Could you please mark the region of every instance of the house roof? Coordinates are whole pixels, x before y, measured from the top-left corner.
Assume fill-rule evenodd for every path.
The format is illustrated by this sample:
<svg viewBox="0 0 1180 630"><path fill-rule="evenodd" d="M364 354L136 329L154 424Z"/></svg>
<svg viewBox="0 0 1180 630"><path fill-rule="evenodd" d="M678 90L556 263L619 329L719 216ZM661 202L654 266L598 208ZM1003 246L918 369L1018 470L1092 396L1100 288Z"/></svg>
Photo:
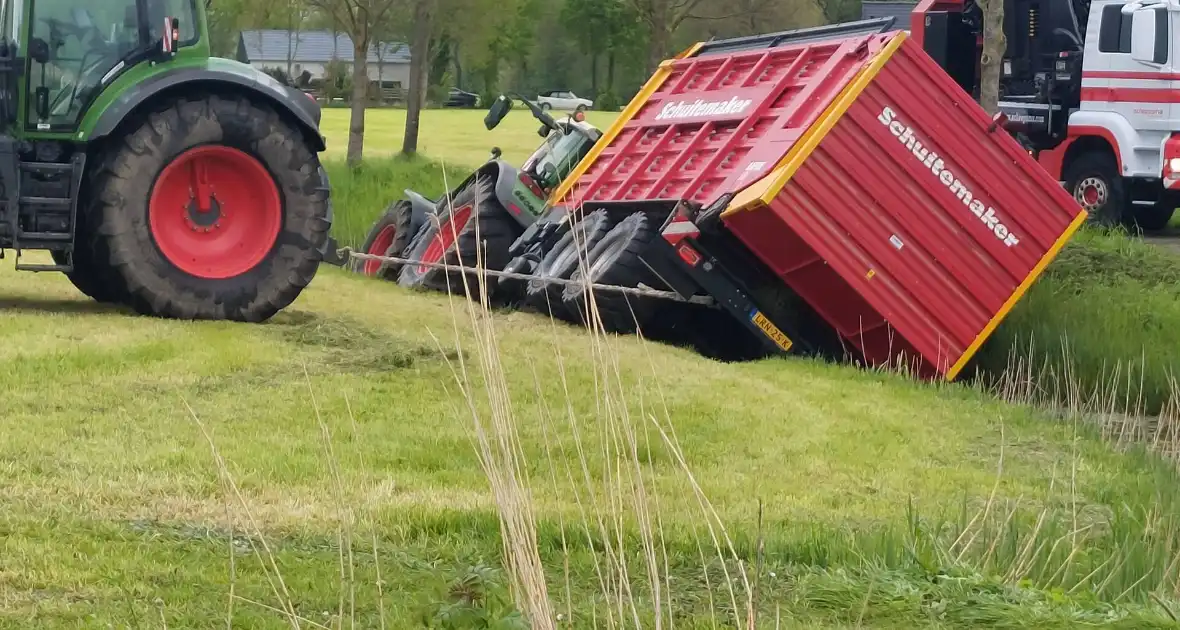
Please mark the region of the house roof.
<svg viewBox="0 0 1180 630"><path fill-rule="evenodd" d="M885 17L895 17L894 28L909 29L910 16L917 2L909 1L884 1L864 0L862 4L862 10L861 15L862 19L873 19Z"/></svg>
<svg viewBox="0 0 1180 630"><path fill-rule="evenodd" d="M287 61L289 55L292 62L328 63L334 59L347 63L353 62L354 57L352 40L348 34L328 31L244 30L240 35L246 59L250 61ZM398 42L383 42L370 44L367 61L371 63L410 63L410 51L406 45Z"/></svg>

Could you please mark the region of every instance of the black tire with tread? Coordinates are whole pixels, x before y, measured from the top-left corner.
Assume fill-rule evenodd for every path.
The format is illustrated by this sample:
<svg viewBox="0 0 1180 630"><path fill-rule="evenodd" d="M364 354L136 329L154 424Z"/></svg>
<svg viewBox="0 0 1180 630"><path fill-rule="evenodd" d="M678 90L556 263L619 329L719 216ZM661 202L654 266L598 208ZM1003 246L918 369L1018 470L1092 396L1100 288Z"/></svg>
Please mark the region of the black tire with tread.
<svg viewBox="0 0 1180 630"><path fill-rule="evenodd" d="M589 279L591 283L635 288L642 284L658 286L655 276L641 260L640 255L655 238L659 238L658 229L652 225L645 215L637 212L626 217L615 225L587 255L586 264L572 274L571 280L580 280L586 277L587 270L594 270L597 265L602 265ZM655 300L614 291L593 291L594 302L603 327L607 332L630 333L643 328L656 308ZM580 284L570 284L563 289L562 298L565 307L579 322L588 323L587 294L590 290Z"/></svg>
<svg viewBox="0 0 1180 630"><path fill-rule="evenodd" d="M285 121L269 106L243 98L210 94L179 97L158 103L97 158L95 171L87 186L83 216L87 245L94 256L96 275L104 284L126 288L127 302L141 314L187 319L225 319L249 322L263 322L294 301L315 276L330 229L328 194L320 189L318 158L299 129ZM206 143L234 147L262 162L278 187L283 213L280 230L274 247L257 266L239 275L228 279L205 279L183 272L166 259L155 244L148 224L148 201L157 176L170 161L186 150Z"/></svg>
<svg viewBox="0 0 1180 630"><path fill-rule="evenodd" d="M118 279L105 277L101 274L92 254L86 245L87 241L80 238L72 256L73 271L64 274L77 289L88 297L102 304L121 304L127 301L126 287L118 283ZM61 265L68 262L64 252L54 251L52 257L55 263Z"/></svg>
<svg viewBox="0 0 1180 630"><path fill-rule="evenodd" d="M449 200L449 207L440 208L437 215L429 218L416 235L404 258L419 261L440 229L451 229L449 219L453 210L470 204L474 206L472 217L457 233L457 237L440 262L444 264L471 268L467 273L436 268L421 270L413 263L403 266L397 281L401 286L461 294L470 291L471 298L480 299L480 282L484 280L494 293L494 278L481 278L475 268L478 263L484 270L501 271L511 259L509 249L521 231L519 225L494 196L492 181L481 177L464 188Z"/></svg>
<svg viewBox="0 0 1180 630"><path fill-rule="evenodd" d="M391 203L371 228L361 248L362 252L384 256L403 257L415 234L412 226L413 220L413 208L409 201L399 200ZM396 231L391 246L381 253L370 251L379 234L388 226L393 226ZM375 275L384 280L396 282L403 263L384 262ZM363 274L366 260L354 259L352 267L353 271Z"/></svg>
<svg viewBox="0 0 1180 630"><path fill-rule="evenodd" d="M540 312L563 318L568 317L562 297L566 285L545 282L551 279L568 280L578 268L582 260L588 260L588 255L610 230L614 224L606 210L599 209L578 220L554 245L541 260L534 272L535 279L529 281L525 288L525 303Z"/></svg>
<svg viewBox="0 0 1180 630"><path fill-rule="evenodd" d="M1154 232L1165 230L1169 225L1176 212L1177 205L1177 198L1170 196L1166 196L1151 207L1138 206L1132 208L1129 222L1133 228L1145 231Z"/></svg>
<svg viewBox="0 0 1180 630"><path fill-rule="evenodd" d="M1089 224L1105 227L1114 227L1122 224L1127 216L1128 198L1123 180L1118 171L1117 163L1112 155L1106 152L1090 151L1079 156L1070 162L1064 171L1065 186L1070 195L1076 198L1078 185L1087 178L1096 177L1105 181L1109 192L1109 201L1096 212L1091 212L1087 219Z"/></svg>

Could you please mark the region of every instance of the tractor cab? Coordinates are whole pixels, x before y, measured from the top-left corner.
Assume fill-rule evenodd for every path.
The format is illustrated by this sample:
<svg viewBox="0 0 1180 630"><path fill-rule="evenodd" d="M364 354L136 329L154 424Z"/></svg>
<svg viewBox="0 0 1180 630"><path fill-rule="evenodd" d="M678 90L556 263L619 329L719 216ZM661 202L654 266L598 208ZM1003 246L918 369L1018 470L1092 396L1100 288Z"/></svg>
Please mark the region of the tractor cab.
<svg viewBox="0 0 1180 630"><path fill-rule="evenodd" d="M97 98L114 80L143 61L165 61L180 49L197 43L200 38L194 0L107 0L89 5L80 5L72 0L29 0L27 13L14 23L16 29L28 28L27 36L21 32L9 33L13 40L26 42L25 92L28 96L18 118L27 131L69 134L78 129Z"/></svg>
<svg viewBox="0 0 1180 630"><path fill-rule="evenodd" d="M549 130L544 141L522 166L522 171L530 176L546 194L554 190L585 156L602 135L600 130L581 119L572 119L558 122L558 129Z"/></svg>

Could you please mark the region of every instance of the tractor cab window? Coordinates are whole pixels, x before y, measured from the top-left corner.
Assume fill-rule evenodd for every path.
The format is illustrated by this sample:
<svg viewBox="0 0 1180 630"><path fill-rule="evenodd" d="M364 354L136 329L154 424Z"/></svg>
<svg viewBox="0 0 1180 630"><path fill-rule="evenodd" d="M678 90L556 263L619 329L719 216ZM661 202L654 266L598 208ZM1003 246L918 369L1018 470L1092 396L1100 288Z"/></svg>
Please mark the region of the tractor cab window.
<svg viewBox="0 0 1180 630"><path fill-rule="evenodd" d="M525 170L537 176L538 183L545 189L556 187L581 159L595 142L586 132L574 125L559 123L567 131L563 133L555 131L549 133L545 141L523 166Z"/></svg>
<svg viewBox="0 0 1180 630"><path fill-rule="evenodd" d="M122 59L142 45L136 0L113 0L101 3L80 4L75 0L38 0L27 18L30 24L28 122L43 130L74 129L92 99L101 88L104 77L116 67ZM46 117L38 114L39 105L48 102Z"/></svg>

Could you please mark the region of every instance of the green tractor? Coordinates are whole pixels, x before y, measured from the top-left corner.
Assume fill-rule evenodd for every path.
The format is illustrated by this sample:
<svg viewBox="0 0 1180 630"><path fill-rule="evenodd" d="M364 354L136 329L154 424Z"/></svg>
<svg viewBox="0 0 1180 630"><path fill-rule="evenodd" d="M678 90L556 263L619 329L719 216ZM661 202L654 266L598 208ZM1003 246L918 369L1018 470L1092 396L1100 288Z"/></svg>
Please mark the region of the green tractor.
<svg viewBox="0 0 1180 630"><path fill-rule="evenodd" d="M312 280L320 264L333 249L329 233L332 218L328 181L317 155L326 145L319 131L320 108L314 99L249 66L230 60L211 57L204 3L197 0L2 0L3 32L0 36L0 113L5 131L0 134L0 249L14 250L18 270L63 272L81 292L100 302L127 305L144 314L173 318L263 321L290 304ZM52 260L37 264L20 260L26 250L47 250Z"/></svg>
<svg viewBox="0 0 1180 630"><path fill-rule="evenodd" d="M483 268L495 271L504 270L511 262L516 273L533 273L535 266L521 266L522 235L554 222L547 199L601 137L601 131L584 120L584 113L579 112L559 120L518 94L498 96L483 121L488 130L494 129L513 108L514 99L525 104L540 124L537 134L544 140L519 169L502 159L499 148L493 148L489 159L440 198L432 200L406 189L404 198L393 202L372 226L360 251L375 256L392 256L412 261L406 264L366 259L354 262L354 271L395 282L405 287L463 294L467 289L478 290L476 274L470 273L465 287L461 274L429 265L475 266L478 257ZM509 302L524 298L527 287L507 281L492 281L487 284L497 302ZM531 296L543 299L535 289Z"/></svg>

